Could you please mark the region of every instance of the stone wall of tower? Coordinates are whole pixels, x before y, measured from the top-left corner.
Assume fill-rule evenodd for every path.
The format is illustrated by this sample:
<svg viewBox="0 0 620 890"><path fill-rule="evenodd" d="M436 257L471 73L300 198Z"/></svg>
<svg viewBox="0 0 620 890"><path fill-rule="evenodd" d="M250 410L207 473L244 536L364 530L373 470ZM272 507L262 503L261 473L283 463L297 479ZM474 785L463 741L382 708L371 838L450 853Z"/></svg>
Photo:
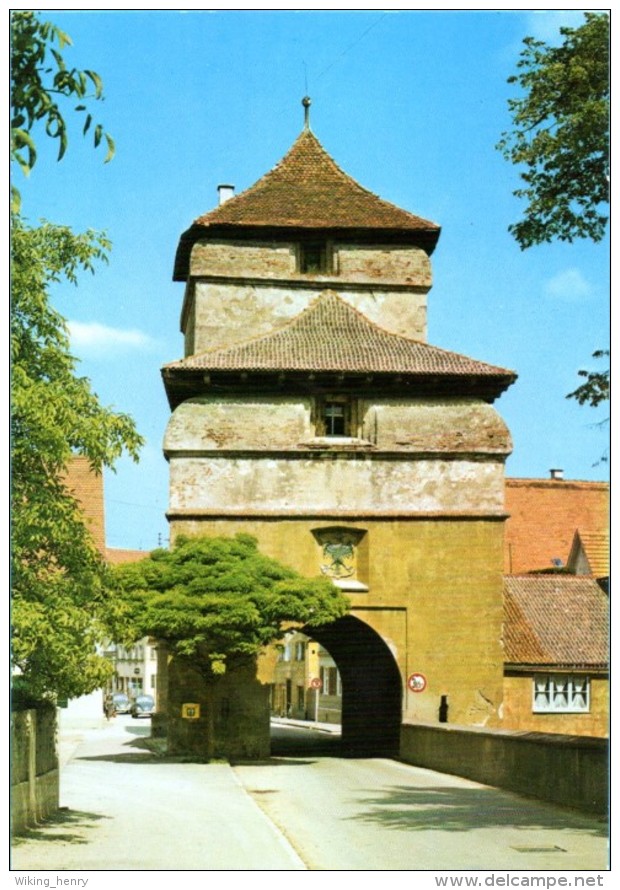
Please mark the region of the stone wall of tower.
<svg viewBox="0 0 620 890"><path fill-rule="evenodd" d="M310 275L298 271L298 244L294 242L228 242L206 241L197 243L192 250L190 272L181 324L185 337L185 356L191 355L254 336L266 334L290 320L306 308L314 297L326 289L333 289L368 318L388 331L414 339L426 341L427 331L426 306L432 279L430 259L422 248L400 245L375 246L334 242L330 244L331 273Z"/></svg>
<svg viewBox="0 0 620 890"><path fill-rule="evenodd" d="M355 575L345 586L354 614L380 634L394 655L404 682L412 671L425 673L429 686L423 695L404 692L404 711L409 718L436 722L442 696L447 696L451 722L482 725L498 724L502 692L502 553L504 506L504 461L511 448L510 435L494 407L475 399L359 397L357 437L329 440L316 435L312 397L283 394L241 397L205 395L184 402L172 414L164 441L170 465L170 534L255 535L261 550L311 578L323 572L322 533L336 527L356 540Z"/></svg>

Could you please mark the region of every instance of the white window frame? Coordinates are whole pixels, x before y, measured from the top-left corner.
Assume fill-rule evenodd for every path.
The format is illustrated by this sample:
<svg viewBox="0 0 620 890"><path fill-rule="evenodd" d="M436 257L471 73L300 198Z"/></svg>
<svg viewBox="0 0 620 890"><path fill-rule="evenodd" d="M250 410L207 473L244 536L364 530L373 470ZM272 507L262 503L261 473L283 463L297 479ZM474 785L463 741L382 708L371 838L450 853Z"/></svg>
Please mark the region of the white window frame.
<svg viewBox="0 0 620 890"><path fill-rule="evenodd" d="M583 675L559 674L552 675L540 675L533 678L532 687L532 713L590 713L590 678Z"/></svg>

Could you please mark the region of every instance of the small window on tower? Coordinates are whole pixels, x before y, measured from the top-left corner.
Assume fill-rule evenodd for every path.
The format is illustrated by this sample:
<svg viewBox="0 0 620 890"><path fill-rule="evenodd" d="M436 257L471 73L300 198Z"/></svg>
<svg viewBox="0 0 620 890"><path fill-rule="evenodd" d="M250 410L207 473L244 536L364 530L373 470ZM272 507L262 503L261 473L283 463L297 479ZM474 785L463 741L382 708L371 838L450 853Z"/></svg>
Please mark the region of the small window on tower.
<svg viewBox="0 0 620 890"><path fill-rule="evenodd" d="M325 435L334 437L346 435L346 430L345 415L346 407L343 402L327 401L324 404L323 416L325 427Z"/></svg>
<svg viewBox="0 0 620 890"><path fill-rule="evenodd" d="M299 254L299 269L301 273L310 274L319 274L328 272L328 254L326 242L309 242L300 245Z"/></svg>
<svg viewBox="0 0 620 890"><path fill-rule="evenodd" d="M316 437L347 438L355 437L359 435L357 428L358 409L356 400L347 396L326 394L318 396L315 401L313 411L313 420Z"/></svg>

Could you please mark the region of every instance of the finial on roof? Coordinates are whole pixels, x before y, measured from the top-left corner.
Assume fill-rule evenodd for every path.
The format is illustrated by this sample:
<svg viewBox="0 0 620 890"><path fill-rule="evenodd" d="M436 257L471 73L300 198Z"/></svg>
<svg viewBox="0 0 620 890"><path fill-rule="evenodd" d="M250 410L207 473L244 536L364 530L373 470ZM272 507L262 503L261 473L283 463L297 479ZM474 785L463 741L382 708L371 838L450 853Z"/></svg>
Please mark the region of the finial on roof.
<svg viewBox="0 0 620 890"><path fill-rule="evenodd" d="M311 103L310 97L306 96L302 99L302 104L304 107L304 128L309 129L310 122L309 121L309 111Z"/></svg>

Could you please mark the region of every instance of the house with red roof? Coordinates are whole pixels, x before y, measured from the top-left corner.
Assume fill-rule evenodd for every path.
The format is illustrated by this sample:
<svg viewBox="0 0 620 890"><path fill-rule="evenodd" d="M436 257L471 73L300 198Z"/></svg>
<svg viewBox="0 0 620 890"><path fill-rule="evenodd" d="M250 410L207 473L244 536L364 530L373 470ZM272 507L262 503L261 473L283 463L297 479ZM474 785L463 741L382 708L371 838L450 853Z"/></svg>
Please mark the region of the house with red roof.
<svg viewBox="0 0 620 890"><path fill-rule="evenodd" d="M505 660L503 722L505 728L576 735L607 736L609 731L609 661L610 633L608 588L609 566L609 487L608 483L568 480L560 470L552 470L549 479L506 479L506 525L504 545L504 656Z"/></svg>
<svg viewBox="0 0 620 890"><path fill-rule="evenodd" d="M591 575L535 574L507 576L504 581L504 693L502 727L510 729L577 735L606 737L609 732L609 655L610 633L608 596Z"/></svg>

